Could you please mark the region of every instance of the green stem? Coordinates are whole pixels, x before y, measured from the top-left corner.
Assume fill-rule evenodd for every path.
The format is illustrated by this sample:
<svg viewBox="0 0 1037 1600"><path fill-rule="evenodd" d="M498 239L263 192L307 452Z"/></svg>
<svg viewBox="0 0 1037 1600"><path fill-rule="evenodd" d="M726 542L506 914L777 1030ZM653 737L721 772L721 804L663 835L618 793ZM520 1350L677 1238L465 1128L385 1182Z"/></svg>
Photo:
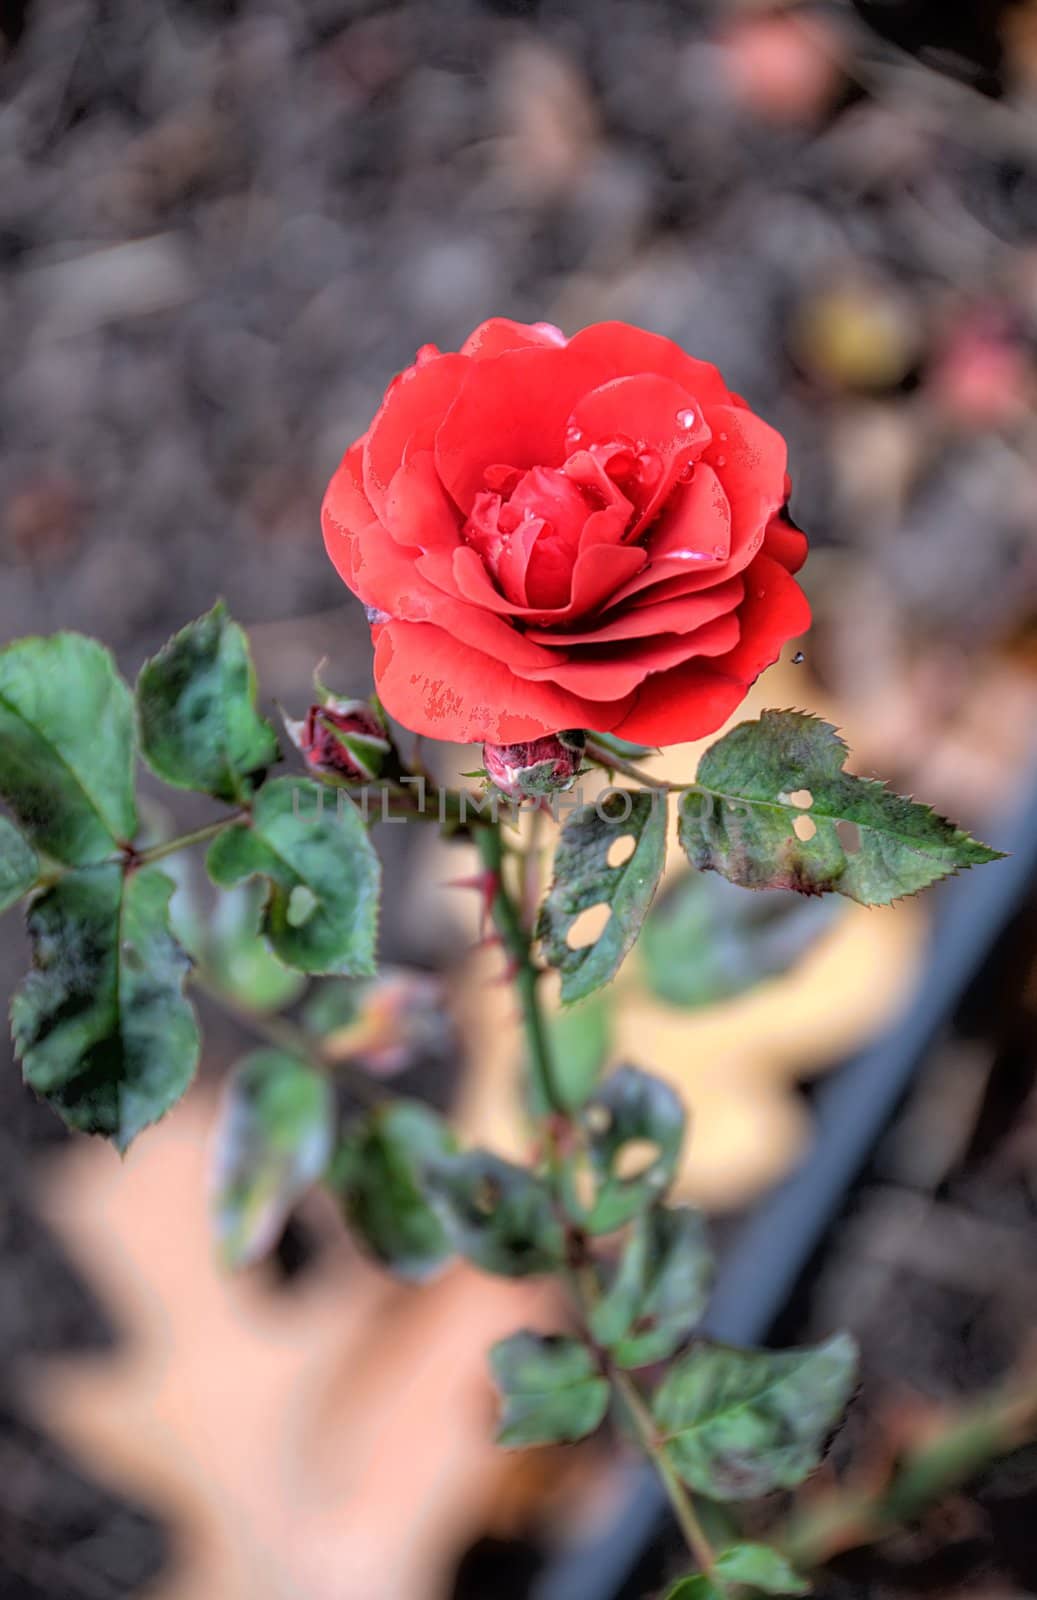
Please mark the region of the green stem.
<svg viewBox="0 0 1037 1600"><path fill-rule="evenodd" d="M719 1595L726 1596L729 1592L715 1569L716 1555L696 1510L693 1498L674 1467L669 1455L666 1441L660 1434L651 1413L633 1379L590 1340L604 1367L613 1391L629 1418L643 1452L652 1464L663 1486L676 1521L690 1552ZM598 1279L593 1265L588 1264L570 1275L570 1281L583 1321L600 1296Z"/></svg>
<svg viewBox="0 0 1037 1600"><path fill-rule="evenodd" d="M677 792L688 788L690 784L669 782L646 772L634 764L595 744L593 740L588 740L585 750L585 757L610 772L618 772L647 787L667 792Z"/></svg>
<svg viewBox="0 0 1037 1600"><path fill-rule="evenodd" d="M519 999L531 1068L541 1101L557 1114L567 1116L566 1106L555 1077L552 1055L538 988L540 973L531 958L531 937L524 927L519 909L503 881L504 850L499 825L485 825L477 830L477 842L483 867L494 876L496 887L491 909L493 921L513 970L513 978Z"/></svg>
<svg viewBox="0 0 1037 1600"><path fill-rule="evenodd" d="M180 836L132 854L130 858L134 866L146 866L198 844L206 843L234 824L240 822L249 815L248 807L241 807L219 819Z"/></svg>

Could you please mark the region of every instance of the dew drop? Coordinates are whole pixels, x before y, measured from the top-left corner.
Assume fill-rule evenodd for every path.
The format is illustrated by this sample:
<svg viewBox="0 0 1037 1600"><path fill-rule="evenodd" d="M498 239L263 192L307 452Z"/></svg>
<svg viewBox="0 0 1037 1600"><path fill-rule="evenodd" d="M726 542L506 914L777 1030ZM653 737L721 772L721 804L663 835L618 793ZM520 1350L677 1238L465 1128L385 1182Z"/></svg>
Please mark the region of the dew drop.
<svg viewBox="0 0 1037 1600"><path fill-rule="evenodd" d="M690 463L681 470L677 481L682 484L686 484L691 482L694 476L695 470L695 463Z"/></svg>
<svg viewBox="0 0 1037 1600"><path fill-rule="evenodd" d="M728 440L729 435L725 432L720 432L718 436L719 441L726 443Z"/></svg>
<svg viewBox="0 0 1037 1600"><path fill-rule="evenodd" d="M638 475L641 482L650 485L657 481L662 472L662 463L658 455L652 451L643 451L637 457L637 463Z"/></svg>
<svg viewBox="0 0 1037 1600"><path fill-rule="evenodd" d="M713 559L719 561L723 559L724 555L724 547L719 543L714 545L712 553Z"/></svg>
<svg viewBox="0 0 1037 1600"><path fill-rule="evenodd" d="M797 650L791 658L793 665L801 665L805 660L805 653L801 650Z"/></svg>
<svg viewBox="0 0 1037 1600"><path fill-rule="evenodd" d="M573 426L568 429L566 435L566 442L570 449L575 449L583 440L583 431L577 427Z"/></svg>
<svg viewBox="0 0 1037 1600"><path fill-rule="evenodd" d="M696 425L697 417L693 409L688 408L682 410L677 413L676 420L681 429L690 430Z"/></svg>
<svg viewBox="0 0 1037 1600"><path fill-rule="evenodd" d="M718 455L715 459L715 463L718 468L725 467L727 459L725 455Z"/></svg>

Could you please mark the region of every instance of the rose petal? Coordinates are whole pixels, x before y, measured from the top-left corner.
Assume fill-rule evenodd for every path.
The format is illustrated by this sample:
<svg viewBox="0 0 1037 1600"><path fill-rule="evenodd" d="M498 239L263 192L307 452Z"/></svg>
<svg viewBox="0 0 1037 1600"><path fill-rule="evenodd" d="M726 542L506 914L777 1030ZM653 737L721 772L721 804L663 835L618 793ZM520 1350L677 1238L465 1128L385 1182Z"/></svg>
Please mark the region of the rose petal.
<svg viewBox="0 0 1037 1600"><path fill-rule="evenodd" d="M447 630L427 623L389 622L375 629L375 682L383 703L390 714L414 732L451 742L517 743L568 727L592 727L608 732L632 705L631 697L600 704L569 693L550 682L535 683L516 677L503 662L460 646Z"/></svg>
<svg viewBox="0 0 1037 1600"><path fill-rule="evenodd" d="M700 561L718 564L728 560L731 549L731 510L726 493L714 470L703 461L696 466L690 483L678 486L647 536L646 543L651 564L666 558L686 561Z"/></svg>
<svg viewBox="0 0 1037 1600"><path fill-rule="evenodd" d="M454 553L449 574L438 552L419 558L418 565L437 585L500 614L545 626L580 616L599 607L613 590L621 586L645 561L645 553L638 547L601 545L579 551L574 565L571 594L567 605L551 610L517 606L498 592L476 552L467 547L461 547Z"/></svg>
<svg viewBox="0 0 1037 1600"><path fill-rule="evenodd" d="M528 628L525 637L542 644L568 648L585 644L591 645L664 633L688 634L710 621L735 609L742 600L744 591L743 579L736 576L697 595L629 610L582 632Z"/></svg>
<svg viewBox="0 0 1037 1600"><path fill-rule="evenodd" d="M445 487L465 515L469 513L476 493L483 487L487 468L503 463L521 468L562 466L566 454L565 432L567 420L578 397L586 392L594 376L586 362L572 356L571 348L539 347L512 350L492 359L468 363L464 383L439 426L435 444L437 466Z"/></svg>
<svg viewBox="0 0 1037 1600"><path fill-rule="evenodd" d="M635 500L636 514L628 536L634 539L669 497L681 471L702 454L711 436L701 408L687 390L670 379L649 372L612 380L582 396L573 409L566 430L570 438L579 435L589 445L618 438L630 438L635 449L656 464L654 474L644 481L640 493L624 484L625 491Z"/></svg>
<svg viewBox="0 0 1037 1600"><path fill-rule="evenodd" d="M784 513L779 513L768 522L761 552L780 562L789 573L795 573L802 567L808 552L808 543L806 535L792 523Z"/></svg>
<svg viewBox="0 0 1037 1600"><path fill-rule="evenodd" d="M777 659L784 644L809 630L811 619L809 603L800 587L781 564L765 554L759 554L745 574L746 596L740 611L741 636L738 644L720 664L724 671L741 678L748 684Z"/></svg>
<svg viewBox="0 0 1037 1600"><path fill-rule="evenodd" d="M322 522L327 540L329 522L336 533L356 531L367 526L375 520L375 514L364 491L362 483L362 455L365 437L361 437L349 447L332 477L325 494L321 510Z"/></svg>
<svg viewBox="0 0 1037 1600"><path fill-rule="evenodd" d="M619 322L604 322L584 328L569 341L570 351L593 359L598 372L606 378L651 373L670 378L681 385L699 405L710 403L728 404L728 390L717 368L710 363L694 359L672 341L662 336Z"/></svg>
<svg viewBox="0 0 1037 1600"><path fill-rule="evenodd" d="M460 535L457 510L447 495L438 476L433 451L424 451L412 456L393 476L385 497L384 523L397 543L424 550L433 547L456 548Z"/></svg>
<svg viewBox="0 0 1037 1600"><path fill-rule="evenodd" d="M461 354L477 360L491 359L510 350L532 346L558 347L566 344L566 337L560 329L549 323L524 324L505 318L491 318L479 325L461 346Z"/></svg>
<svg viewBox="0 0 1037 1600"><path fill-rule="evenodd" d="M692 658L718 656L731 652L739 637L740 627L737 615L732 613L715 618L690 635L662 635L623 643L594 652L586 651L568 661L556 658L549 666L530 669L515 666L523 682L539 682L548 677L561 688L597 700L611 700L627 695L652 674L662 673Z"/></svg>
<svg viewBox="0 0 1037 1600"><path fill-rule="evenodd" d="M694 660L648 679L638 691L633 709L609 731L625 739L652 746L663 746L703 737L721 726L742 701L747 691L745 682L722 673L718 664Z"/></svg>
<svg viewBox="0 0 1037 1600"><path fill-rule="evenodd" d="M367 434L363 460L363 481L366 494L377 514L384 515L386 494L393 477L404 460L432 447L438 425L448 410L473 363L460 354L447 354L427 360L404 371L391 384Z"/></svg>

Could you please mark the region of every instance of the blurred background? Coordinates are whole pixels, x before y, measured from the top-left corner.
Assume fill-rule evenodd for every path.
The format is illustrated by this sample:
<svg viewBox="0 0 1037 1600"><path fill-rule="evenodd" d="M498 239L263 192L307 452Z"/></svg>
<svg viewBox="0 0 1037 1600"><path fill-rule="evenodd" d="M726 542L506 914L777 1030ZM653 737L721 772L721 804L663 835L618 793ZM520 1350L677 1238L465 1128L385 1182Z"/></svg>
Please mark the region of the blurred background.
<svg viewBox="0 0 1037 1600"><path fill-rule="evenodd" d="M251 634L265 692L298 713L318 657L337 691L369 692L368 630L322 554L317 513L327 477L396 372L424 342L451 348L489 314L578 326L616 316L670 335L723 373L791 442L794 514L814 544L805 575L817 626L756 690L751 706L805 705L841 724L860 772L882 774L1001 846L1000 825L1033 785L1037 679L1037 13L1036 0L860 0L806 5L664 0L0 0L0 640L65 627L101 635L127 672L220 593ZM22 1089L12 1061L0 1079L0 1595L5 1600L381 1600L500 1600L531 1595L568 1536L606 1531L623 1510L632 1468L621 1441L510 1459L494 1452L483 1351L496 1335L554 1310L543 1291L454 1272L420 1292L392 1284L355 1252L329 1204L306 1203L266 1263L230 1280L216 1269L206 1214L210 1138L220 1080L248 1037L213 1011L198 1090L123 1161L71 1139ZM848 1324L864 1341L866 1385L847 1433L873 1477L949 1403L1032 1363L1037 1291L1037 898L1028 893L941 1029L905 1104L783 1314L782 1335L805 1338ZM605 1055L635 1055L681 1084L696 1125L680 1191L716 1216L720 1241L811 1151L815 1084L900 1015L932 978L930 937L941 899L880 912L728 896L673 869L638 956L585 1030ZM380 829L390 888L382 947L405 987L360 1000L371 1063L506 1150L524 1144L507 1007L471 946L476 912L437 886L464 866L411 829ZM839 1561L818 1589L831 1597L1037 1594L1037 1462L1025 1451L896 1540ZM652 1593L675 1559L663 1537L622 1594ZM0 956L5 994L26 962L10 918ZM694 751L667 754L675 777L690 773Z"/></svg>

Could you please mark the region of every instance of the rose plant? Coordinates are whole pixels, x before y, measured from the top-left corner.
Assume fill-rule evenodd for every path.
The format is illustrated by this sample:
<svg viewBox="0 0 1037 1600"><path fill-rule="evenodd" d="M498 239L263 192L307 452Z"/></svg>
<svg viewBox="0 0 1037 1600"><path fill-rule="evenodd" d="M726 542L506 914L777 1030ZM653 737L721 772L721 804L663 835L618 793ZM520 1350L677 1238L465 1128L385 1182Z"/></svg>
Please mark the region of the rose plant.
<svg viewBox="0 0 1037 1600"><path fill-rule="evenodd" d="M795 577L807 543L789 517L785 443L709 366L655 335L612 322L575 334L497 319L480 326L456 355L427 347L391 385L367 432L346 451L323 503L324 540L335 567L369 609L377 699L344 702L317 681L312 706L285 724L305 774L271 777L281 751L260 709L246 636L221 605L182 630L142 668L132 695L106 649L74 633L18 640L0 651L0 910L24 902L33 967L11 1003L12 1031L27 1083L75 1129L106 1136L121 1150L183 1095L197 1063L200 1030L187 987L200 987L239 1014L263 1044L232 1073L221 1121L214 1204L219 1241L231 1265L262 1254L310 1185L327 1184L362 1243L392 1271L421 1280L458 1255L505 1277L554 1273L569 1291L571 1318L555 1335L518 1331L489 1354L501 1398L500 1441L512 1447L584 1438L615 1408L659 1471L696 1569L672 1591L683 1600L753 1591L797 1595L806 1587L781 1549L741 1538L736 1516L703 1518L698 1502L738 1503L799 1484L815 1467L856 1383L853 1341L840 1334L813 1348L781 1352L729 1349L694 1335L708 1300L711 1261L701 1217L667 1201L686 1127L680 1098L641 1064L577 1070L544 1012L541 978L555 968L567 1005L607 984L636 940L663 871L671 809L690 864L756 890L779 886L883 905L997 854L918 803L845 771L846 750L834 729L804 712L767 712L720 737L684 785L663 784L640 765L653 748L714 732L810 616ZM408 1008L376 970L380 866L367 829L370 797L478 847L480 889L520 1002L535 1124L527 1165L460 1145L447 1120L362 1068ZM142 832L134 788L137 755L161 781L208 796L224 808L192 833L167 839ZM432 792L427 769L405 751L388 718L417 735L482 745L484 788ZM536 854L506 822L508 809L562 815L551 884L541 893ZM201 844L220 907L209 923L170 899L187 881L177 859ZM569 939L578 917L602 905L608 920L590 944ZM624 780L587 803L573 787L593 769Z"/></svg>

